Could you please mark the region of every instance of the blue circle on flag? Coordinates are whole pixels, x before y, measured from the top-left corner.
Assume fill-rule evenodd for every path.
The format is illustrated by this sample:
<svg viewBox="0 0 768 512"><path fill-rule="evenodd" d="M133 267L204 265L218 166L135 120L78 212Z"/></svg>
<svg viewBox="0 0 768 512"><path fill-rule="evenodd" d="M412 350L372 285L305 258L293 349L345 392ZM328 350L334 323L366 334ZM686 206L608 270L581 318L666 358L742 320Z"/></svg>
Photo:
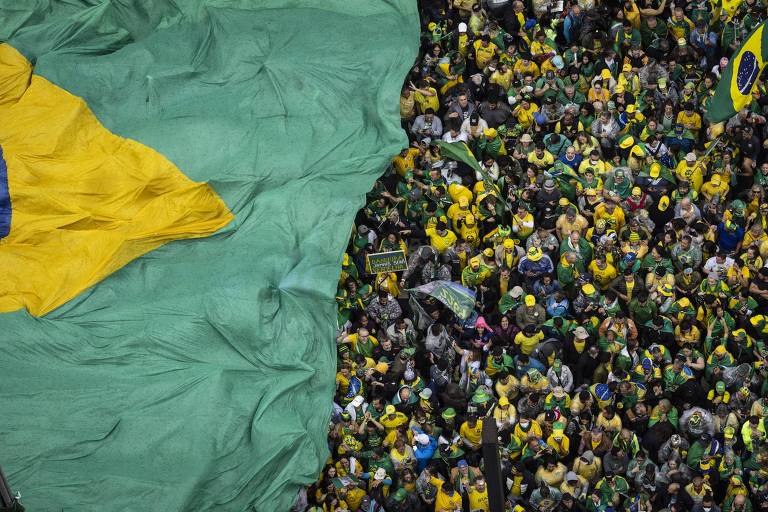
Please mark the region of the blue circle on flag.
<svg viewBox="0 0 768 512"><path fill-rule="evenodd" d="M742 95L746 95L750 93L755 82L759 74L759 68L756 56L750 51L745 51L741 57L737 71L736 78L736 82L737 88Z"/></svg>

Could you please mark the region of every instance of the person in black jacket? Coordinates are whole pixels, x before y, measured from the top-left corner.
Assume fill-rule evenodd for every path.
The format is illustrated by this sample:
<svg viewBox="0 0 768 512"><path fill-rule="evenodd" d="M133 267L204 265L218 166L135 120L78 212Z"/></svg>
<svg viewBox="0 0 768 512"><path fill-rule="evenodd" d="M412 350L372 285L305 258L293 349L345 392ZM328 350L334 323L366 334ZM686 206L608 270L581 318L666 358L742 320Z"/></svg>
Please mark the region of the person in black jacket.
<svg viewBox="0 0 768 512"><path fill-rule="evenodd" d="M690 511L694 506L694 502L691 497L679 482L673 481L664 488L659 489L653 502L654 510L659 510L665 508L672 510L683 511Z"/></svg>

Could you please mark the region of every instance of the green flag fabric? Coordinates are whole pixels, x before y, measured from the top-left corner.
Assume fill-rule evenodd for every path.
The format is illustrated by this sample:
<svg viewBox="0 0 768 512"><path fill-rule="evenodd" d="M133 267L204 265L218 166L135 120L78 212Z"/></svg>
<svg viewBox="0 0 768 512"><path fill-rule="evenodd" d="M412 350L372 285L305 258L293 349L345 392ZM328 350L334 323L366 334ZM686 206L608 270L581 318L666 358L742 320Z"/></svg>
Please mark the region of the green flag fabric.
<svg viewBox="0 0 768 512"><path fill-rule="evenodd" d="M475 292L452 281L440 280L436 280L412 289L408 289L408 291L434 297L452 310L460 319L465 320L470 316L475 305Z"/></svg>
<svg viewBox="0 0 768 512"><path fill-rule="evenodd" d="M342 255L354 216L375 179L406 141L399 124L397 97L418 46L418 18L415 1L368 2L288 0L0 0L0 36L34 63L34 72L84 100L107 130L159 151L194 181L207 182L226 203L235 219L210 238L172 242L139 258L46 316L35 318L24 310L0 315L0 404L0 461L13 489L21 492L27 510L287 511L300 485L313 483L328 455L326 436L334 389L336 316L334 297Z"/></svg>
<svg viewBox="0 0 768 512"><path fill-rule="evenodd" d="M716 87L714 95L707 113L707 118L714 123L727 120L752 102L752 94L756 87L758 78L768 63L768 32L765 21L757 27L748 37L727 65Z"/></svg>

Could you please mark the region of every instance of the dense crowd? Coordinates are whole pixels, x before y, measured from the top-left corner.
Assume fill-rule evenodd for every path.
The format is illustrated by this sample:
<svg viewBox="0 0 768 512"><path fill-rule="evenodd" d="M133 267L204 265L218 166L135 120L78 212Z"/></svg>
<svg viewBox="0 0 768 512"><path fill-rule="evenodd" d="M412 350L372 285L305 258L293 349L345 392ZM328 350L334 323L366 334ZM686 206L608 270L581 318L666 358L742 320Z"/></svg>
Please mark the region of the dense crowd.
<svg viewBox="0 0 768 512"><path fill-rule="evenodd" d="M745 512L768 509L768 366L768 197L768 125L768 90L760 79L751 105L721 124L706 121L716 84L735 51L768 14L763 0L725 1L564 2L535 1L421 0L422 50L401 91L400 114L410 142L394 159L357 216L338 286L339 329L335 406L328 437L331 455L317 482L306 490L306 508L315 511L489 511L481 435L484 422L496 422L507 510ZM475 293L474 311L465 319L435 297L408 291L432 281L452 281ZM402 250L407 256L407 271L371 274L367 255ZM448 157L440 142L465 144L479 165Z"/></svg>

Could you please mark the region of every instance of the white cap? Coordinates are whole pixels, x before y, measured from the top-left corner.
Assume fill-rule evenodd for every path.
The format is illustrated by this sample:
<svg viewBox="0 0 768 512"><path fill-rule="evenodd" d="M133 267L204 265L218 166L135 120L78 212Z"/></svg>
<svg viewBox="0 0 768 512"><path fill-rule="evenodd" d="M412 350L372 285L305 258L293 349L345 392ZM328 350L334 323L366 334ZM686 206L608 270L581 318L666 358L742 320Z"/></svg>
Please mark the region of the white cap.
<svg viewBox="0 0 768 512"><path fill-rule="evenodd" d="M354 407L359 407L364 403L364 399L362 396L358 395L357 395L351 402Z"/></svg>
<svg viewBox="0 0 768 512"><path fill-rule="evenodd" d="M374 474L374 479L377 480L384 480L386 477L386 469L379 467Z"/></svg>
<svg viewBox="0 0 768 512"><path fill-rule="evenodd" d="M460 22L458 26L458 31L462 33L467 32L467 24L463 22Z"/></svg>
<svg viewBox="0 0 768 512"><path fill-rule="evenodd" d="M429 443L429 436L426 434L419 434L415 436L415 438L416 442L421 445L428 445Z"/></svg>

